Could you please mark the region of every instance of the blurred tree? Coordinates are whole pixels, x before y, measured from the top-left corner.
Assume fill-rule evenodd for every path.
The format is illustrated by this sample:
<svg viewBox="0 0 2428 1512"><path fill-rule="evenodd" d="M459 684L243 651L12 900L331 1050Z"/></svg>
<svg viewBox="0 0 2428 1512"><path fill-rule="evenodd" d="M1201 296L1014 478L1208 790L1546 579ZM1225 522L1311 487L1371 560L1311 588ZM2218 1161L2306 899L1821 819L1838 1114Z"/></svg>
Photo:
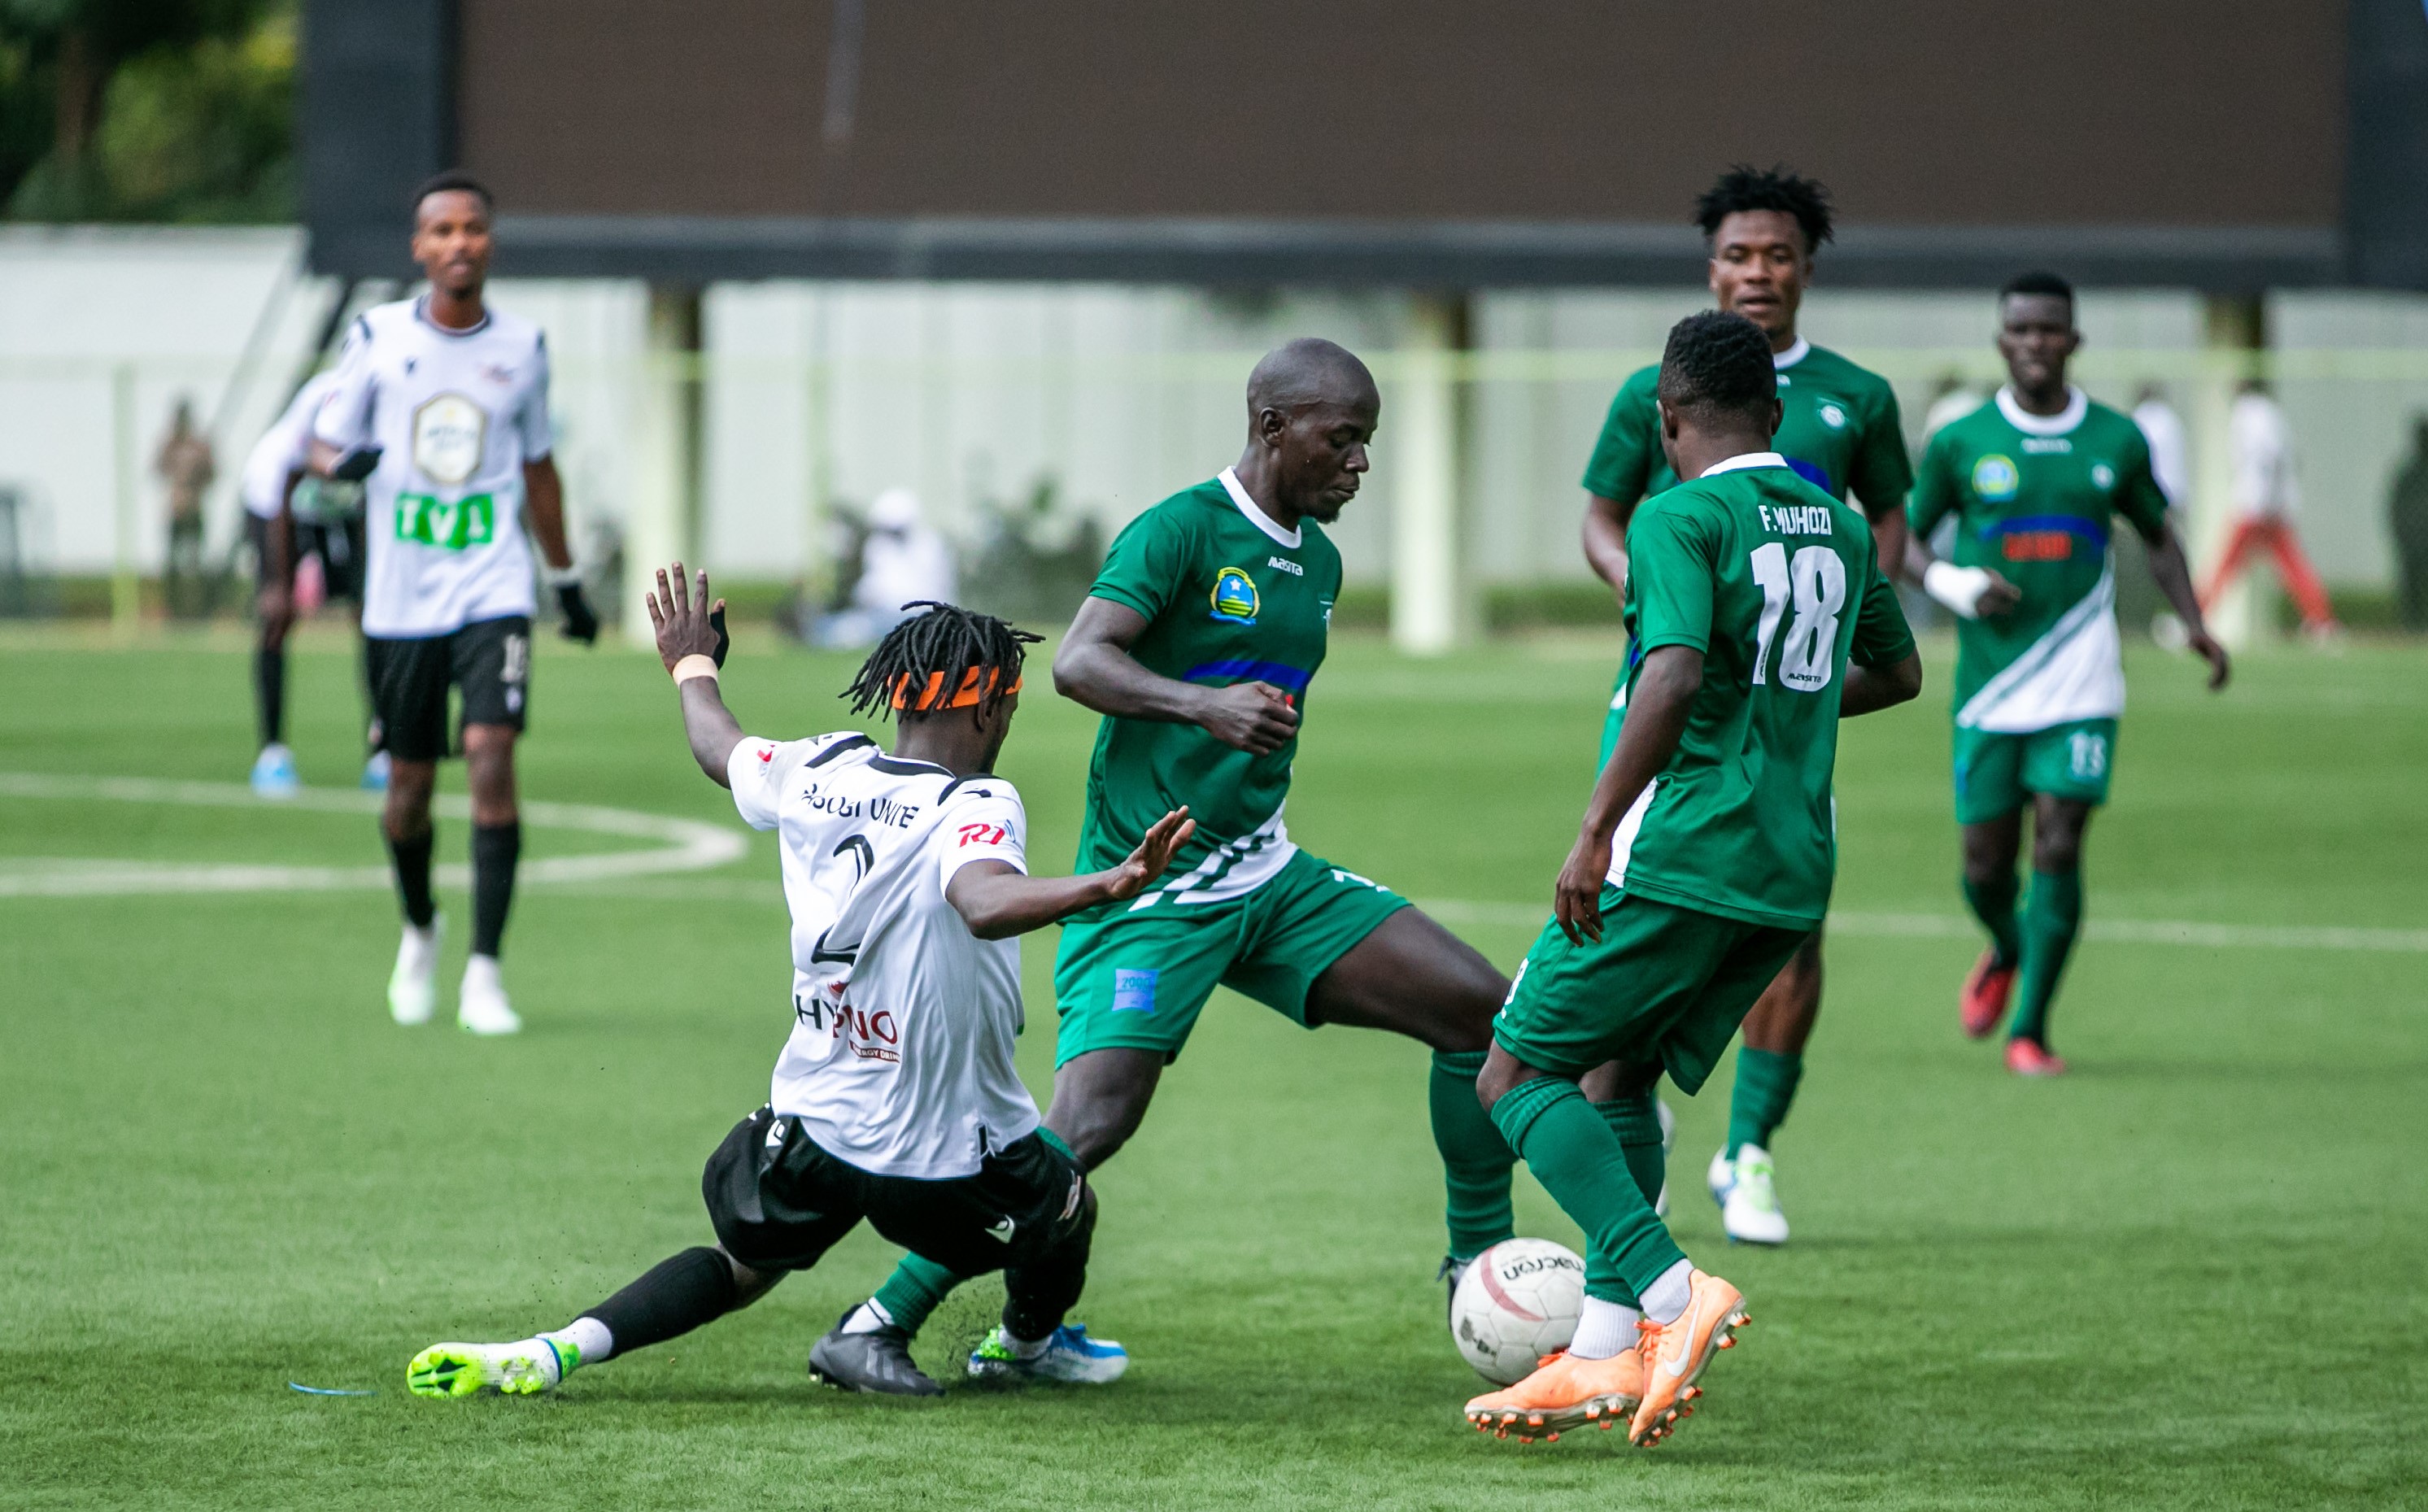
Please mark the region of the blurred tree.
<svg viewBox="0 0 2428 1512"><path fill-rule="evenodd" d="M295 42L295 0L0 0L0 189L12 218L26 220L260 221L292 216L290 126Z"/></svg>

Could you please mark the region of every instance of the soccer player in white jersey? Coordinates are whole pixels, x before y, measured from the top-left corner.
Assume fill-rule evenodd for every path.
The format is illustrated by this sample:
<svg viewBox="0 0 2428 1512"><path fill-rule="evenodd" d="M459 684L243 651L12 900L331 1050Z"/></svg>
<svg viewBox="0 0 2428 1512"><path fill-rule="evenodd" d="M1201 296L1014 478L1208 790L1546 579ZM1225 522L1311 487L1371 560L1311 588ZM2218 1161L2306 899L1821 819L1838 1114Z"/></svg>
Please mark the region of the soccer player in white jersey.
<svg viewBox="0 0 2428 1512"><path fill-rule="evenodd" d="M973 1373L1099 1383L1120 1374L1127 1356L1062 1320L1082 1290L1096 1203L1078 1162L1041 1119L1012 1063L1022 1015L1018 936L1086 908L1138 896L1194 830L1185 809L1166 814L1122 863L1089 875L1042 879L1025 875L1024 809L1012 785L991 774L1016 709L1028 634L992 617L932 602L887 634L845 694L854 711L892 712L897 727L891 752L849 730L789 743L746 736L720 697L721 633L713 621L705 572L693 599L679 562L649 600L661 656L676 682L692 755L754 828L778 830L791 928L791 1034L775 1068L768 1105L740 1121L709 1160L701 1185L718 1243L681 1252L562 1329L506 1344L435 1344L411 1361L409 1389L428 1397L551 1390L575 1368L675 1337L756 1300L790 1272L808 1269L864 1218L890 1241L936 1257L962 1276L1004 1270L1008 1302ZM860 1304L811 1350L812 1373L843 1389L933 1396L943 1389L910 1361L907 1336Z"/></svg>
<svg viewBox="0 0 2428 1512"><path fill-rule="evenodd" d="M443 173L423 185L415 201L412 254L430 280L426 294L371 308L356 320L313 432L313 469L326 476L365 480L369 543L362 621L379 748L391 757L384 825L406 922L389 988L390 1013L399 1024L427 1023L435 1009L439 924L430 888L433 844L430 803L438 760L451 753L447 719L450 684L461 691L460 749L467 763L473 818L473 941L459 996L458 1024L474 1034L511 1034L521 1027L501 983L499 957L520 846L513 747L526 720L534 569L524 529L537 540L568 638L593 643L599 631L566 545L560 480L552 460L546 342L535 324L485 305L483 293L492 249L490 195L468 174Z"/></svg>

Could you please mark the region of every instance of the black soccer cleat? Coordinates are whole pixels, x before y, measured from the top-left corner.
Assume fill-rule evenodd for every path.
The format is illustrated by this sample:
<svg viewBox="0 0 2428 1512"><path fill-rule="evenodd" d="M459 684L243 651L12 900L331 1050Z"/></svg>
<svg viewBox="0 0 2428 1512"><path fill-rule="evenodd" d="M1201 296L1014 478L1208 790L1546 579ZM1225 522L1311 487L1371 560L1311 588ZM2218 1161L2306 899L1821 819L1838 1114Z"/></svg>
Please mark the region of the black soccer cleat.
<svg viewBox="0 0 2428 1512"><path fill-rule="evenodd" d="M922 1397L943 1395L943 1387L917 1368L910 1353L910 1335L900 1327L889 1324L871 1331L845 1334L841 1324L859 1309L856 1306L811 1348L808 1370L812 1378L843 1390Z"/></svg>

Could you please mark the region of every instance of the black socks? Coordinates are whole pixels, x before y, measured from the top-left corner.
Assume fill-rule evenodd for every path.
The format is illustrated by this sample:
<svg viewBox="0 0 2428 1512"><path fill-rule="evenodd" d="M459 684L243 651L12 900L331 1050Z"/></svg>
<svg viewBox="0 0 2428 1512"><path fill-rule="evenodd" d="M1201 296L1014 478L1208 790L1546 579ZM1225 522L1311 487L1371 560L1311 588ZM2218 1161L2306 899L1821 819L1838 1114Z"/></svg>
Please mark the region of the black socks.
<svg viewBox="0 0 2428 1512"><path fill-rule="evenodd" d="M260 748L283 742L284 715L285 660L283 648L263 647L256 649L254 670Z"/></svg>
<svg viewBox="0 0 2428 1512"><path fill-rule="evenodd" d="M472 836L474 918L471 954L498 957L512 898L520 844L519 820L498 826L474 826Z"/></svg>
<svg viewBox="0 0 2428 1512"><path fill-rule="evenodd" d="M426 831L412 840L387 839L404 917L417 929L428 929L435 915L431 885L431 871L435 831Z"/></svg>
<svg viewBox="0 0 2428 1512"><path fill-rule="evenodd" d="M581 1314L606 1325L613 1337L615 1354L621 1355L680 1336L716 1319L733 1308L740 1295L730 1262L718 1249L695 1246L665 1259L603 1303Z"/></svg>

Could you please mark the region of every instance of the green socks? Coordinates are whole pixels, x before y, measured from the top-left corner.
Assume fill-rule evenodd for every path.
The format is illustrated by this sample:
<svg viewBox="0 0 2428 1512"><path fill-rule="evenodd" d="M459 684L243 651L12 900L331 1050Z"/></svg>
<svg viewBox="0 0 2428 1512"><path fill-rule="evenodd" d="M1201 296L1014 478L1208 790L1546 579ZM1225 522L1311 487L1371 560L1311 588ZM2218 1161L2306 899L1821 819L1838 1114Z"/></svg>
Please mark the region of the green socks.
<svg viewBox="0 0 2428 1512"><path fill-rule="evenodd" d="M2022 945L2017 922L2018 883L2010 870L1985 886L1964 879L1961 888L1967 904L1991 935L1999 968L2013 968L2022 957Z"/></svg>
<svg viewBox="0 0 2428 1512"><path fill-rule="evenodd" d="M1632 1177L1648 1202L1656 1202L1665 1178L1665 1159L1656 1097L1650 1091L1632 1097L1627 1096L1592 1105L1619 1142Z"/></svg>
<svg viewBox="0 0 2428 1512"><path fill-rule="evenodd" d="M1586 1290L1588 1295L1632 1307L1640 1294L1683 1257L1632 1174L1618 1135L1573 1082L1545 1076L1524 1083L1502 1096L1491 1111L1492 1120L1559 1205L1583 1229L1588 1243ZM1657 1120L1652 1128L1657 1151Z"/></svg>
<svg viewBox="0 0 2428 1512"><path fill-rule="evenodd" d="M894 1324L914 1337L934 1309L963 1280L955 1273L914 1253L907 1253L892 1274L872 1298Z"/></svg>
<svg viewBox="0 0 2428 1512"><path fill-rule="evenodd" d="M1484 1051L1456 1053L1435 1052L1428 1087L1432 1129L1445 1173L1449 1254L1460 1259L1470 1258L1491 1245L1515 1236L1511 1187L1516 1157L1477 1097L1476 1084L1487 1054Z"/></svg>
<svg viewBox="0 0 2428 1512"><path fill-rule="evenodd" d="M1773 1132L1784 1123L1801 1077L1802 1056L1786 1055L1741 1045L1738 1051L1726 1153L1732 1160L1742 1146L1749 1143L1768 1150Z"/></svg>
<svg viewBox="0 0 2428 1512"><path fill-rule="evenodd" d="M2030 1040L2045 1048L2047 1017L2053 997L2079 929L2081 914L2081 877L2078 869L2059 872L2034 871L2029 892L2021 914L2021 964L2017 981L2016 1005L2010 1027L2010 1037Z"/></svg>

